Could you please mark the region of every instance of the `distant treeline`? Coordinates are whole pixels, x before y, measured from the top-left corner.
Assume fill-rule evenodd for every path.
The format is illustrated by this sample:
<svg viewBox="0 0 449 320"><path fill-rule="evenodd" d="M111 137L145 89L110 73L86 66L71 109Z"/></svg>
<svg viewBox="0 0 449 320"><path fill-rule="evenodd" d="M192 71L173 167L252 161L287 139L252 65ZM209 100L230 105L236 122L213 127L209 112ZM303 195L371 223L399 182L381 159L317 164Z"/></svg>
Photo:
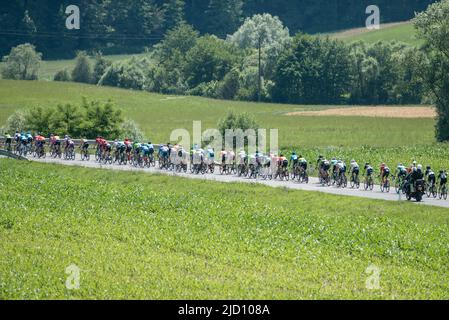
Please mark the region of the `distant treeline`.
<svg viewBox="0 0 449 320"><path fill-rule="evenodd" d="M89 0L73 0L65 1L43 0L35 1L11 0L3 3L0 7L0 55L5 55L12 47L22 43L32 43L43 53L44 59L68 57L73 57L77 50L100 51L107 53L115 53L138 52L159 42L163 34L183 20L191 25L202 34L213 34L222 38L235 32L245 19L257 13L269 13L279 17L293 34L299 31L310 33L335 31L341 29L363 26L366 18L365 9L373 1L359 0L223 0L117 0L111 1ZM415 11L422 11L435 0L409 0L405 1L377 0L375 4L380 7L382 22L400 21L412 18ZM78 5L81 11L81 29L68 31L65 27L65 8L70 5Z"/></svg>

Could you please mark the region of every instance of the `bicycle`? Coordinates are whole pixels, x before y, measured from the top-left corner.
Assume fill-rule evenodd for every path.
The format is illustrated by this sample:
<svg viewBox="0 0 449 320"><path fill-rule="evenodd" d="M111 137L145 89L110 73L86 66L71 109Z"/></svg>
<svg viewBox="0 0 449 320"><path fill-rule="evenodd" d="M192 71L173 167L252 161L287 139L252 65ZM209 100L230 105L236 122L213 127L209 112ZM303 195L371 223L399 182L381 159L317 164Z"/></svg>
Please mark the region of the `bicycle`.
<svg viewBox="0 0 449 320"><path fill-rule="evenodd" d="M360 187L360 180L359 175L354 172L353 171L350 177L350 186L353 190L354 188L359 189Z"/></svg>
<svg viewBox="0 0 449 320"><path fill-rule="evenodd" d="M385 179L385 181L381 181L381 185L380 186L381 192L384 192L389 193L390 189L390 181L388 177L384 177Z"/></svg>
<svg viewBox="0 0 449 320"><path fill-rule="evenodd" d="M76 156L74 149L74 147L68 147L65 151L64 156L64 160L75 160Z"/></svg>
<svg viewBox="0 0 449 320"><path fill-rule="evenodd" d="M320 172L320 185L321 183L323 187L327 185L327 186L331 186L331 179L328 171L322 170Z"/></svg>
<svg viewBox="0 0 449 320"><path fill-rule="evenodd" d="M432 195L435 198L437 198L438 194L437 188L435 182L432 181L432 182L429 183L428 181L426 184L426 193L428 198L430 198Z"/></svg>
<svg viewBox="0 0 449 320"><path fill-rule="evenodd" d="M88 150L89 149L81 149L80 154L81 152L81 160L84 161L90 161L90 154Z"/></svg>
<svg viewBox="0 0 449 320"><path fill-rule="evenodd" d="M370 176L365 176L364 187L365 191L366 190L370 189L372 191L374 188L374 180L372 176L373 175L368 175Z"/></svg>
<svg viewBox="0 0 449 320"><path fill-rule="evenodd" d="M339 176L336 183L337 185L337 187L342 188L346 188L347 186L347 179L346 175L342 172Z"/></svg>
<svg viewBox="0 0 449 320"><path fill-rule="evenodd" d="M439 189L438 192L438 196L440 200L442 199L447 200L448 194L448 192L447 187L445 182L444 184L440 185L438 189Z"/></svg>
<svg viewBox="0 0 449 320"><path fill-rule="evenodd" d="M405 193L404 186L405 180L403 176L402 175L397 177L393 177L394 180L395 190L398 195L400 192Z"/></svg>
<svg viewBox="0 0 449 320"><path fill-rule="evenodd" d="M299 170L298 180L301 184L302 183L308 184L309 182L309 177L305 168L301 166Z"/></svg>

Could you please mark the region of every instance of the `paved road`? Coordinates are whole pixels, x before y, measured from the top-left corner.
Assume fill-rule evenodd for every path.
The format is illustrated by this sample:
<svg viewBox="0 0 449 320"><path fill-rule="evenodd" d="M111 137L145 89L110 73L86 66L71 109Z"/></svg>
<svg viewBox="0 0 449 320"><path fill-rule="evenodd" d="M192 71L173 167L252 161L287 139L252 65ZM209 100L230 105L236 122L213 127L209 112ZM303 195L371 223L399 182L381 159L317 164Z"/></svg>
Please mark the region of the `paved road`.
<svg viewBox="0 0 449 320"><path fill-rule="evenodd" d="M70 161L66 161L58 159L49 159L49 158L37 160L30 157L29 160L46 163L53 163L74 166L79 166L93 168L102 168L111 170L134 171L138 171L163 174L171 176L208 180L222 182L226 182L257 183L272 187L285 187L290 189L311 191L320 192L338 195L350 196L373 199L377 199L389 201L406 201L404 194L400 199L393 188L389 193L382 193L379 186L375 186L374 191L356 190L348 188L344 189L333 187L324 187L318 182L318 178L310 178L309 184L300 184L297 182L287 181L257 180L237 177L232 175L220 175L219 173L203 175L196 175L188 173L177 173L169 172L155 168L148 169L136 168L130 166L108 165L101 165L94 161L85 162L80 160ZM428 205L449 208L449 201L430 198L425 197L419 205Z"/></svg>

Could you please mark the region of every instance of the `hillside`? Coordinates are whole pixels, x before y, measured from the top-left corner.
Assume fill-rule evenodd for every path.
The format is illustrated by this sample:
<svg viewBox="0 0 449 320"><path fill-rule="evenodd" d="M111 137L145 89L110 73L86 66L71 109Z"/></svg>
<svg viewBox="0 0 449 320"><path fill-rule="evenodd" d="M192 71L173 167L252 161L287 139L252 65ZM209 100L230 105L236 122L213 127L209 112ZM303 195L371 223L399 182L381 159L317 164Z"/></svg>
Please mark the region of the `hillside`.
<svg viewBox="0 0 449 320"><path fill-rule="evenodd" d="M412 23L408 21L404 22L385 24L381 25L381 30L369 30L365 28L358 28L346 30L340 32L327 34L332 37L346 42L363 41L370 43L374 43L380 41L398 41L407 43L416 46L423 44L423 41L416 38L416 32Z"/></svg>

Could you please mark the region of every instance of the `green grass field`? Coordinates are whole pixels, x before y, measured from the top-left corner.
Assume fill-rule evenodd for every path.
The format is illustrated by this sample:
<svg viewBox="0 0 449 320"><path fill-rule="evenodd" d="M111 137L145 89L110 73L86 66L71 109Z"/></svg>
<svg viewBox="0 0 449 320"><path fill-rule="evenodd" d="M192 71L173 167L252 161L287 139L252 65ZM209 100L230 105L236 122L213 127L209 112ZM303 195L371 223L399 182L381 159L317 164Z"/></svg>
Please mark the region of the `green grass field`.
<svg viewBox="0 0 449 320"><path fill-rule="evenodd" d="M369 200L264 187L259 185L207 183L154 175L17 162L0 158L0 299L205 299L421 299L449 299L447 274L449 223L448 210L411 204ZM79 290L66 290L66 268L73 263L81 269ZM368 290L365 285L370 275L366 270L373 264L380 270L380 290Z"/></svg>
<svg viewBox="0 0 449 320"><path fill-rule="evenodd" d="M151 93L68 83L42 82L29 82L0 80L0 124L5 122L8 116L17 109L38 106L48 107L63 103L80 103L82 96L105 101L111 98L123 111L124 115L137 121L150 139L157 143L168 141L172 130L180 128L192 130L192 121L201 119L203 129L215 128L219 119L230 110L252 113L263 129L279 129L279 143L283 153L295 150L302 153L309 159L314 160L320 152L329 157L339 156L348 161L354 158L361 163L369 160L376 166L385 161L392 167L400 162L409 163L415 159L424 165L429 164L437 169L449 167L449 149L447 144L435 143L434 134L435 121L431 119L401 119L358 117L312 116L285 116L289 112L314 109L325 109L329 106L312 106L264 104L206 99L197 97L171 97Z"/></svg>
<svg viewBox="0 0 449 320"><path fill-rule="evenodd" d="M346 42L360 41L364 41L368 43L374 43L380 41L397 41L407 43L414 46L418 46L423 44L423 41L422 41L416 37L416 32L412 23L410 22L400 23L381 25L381 30L368 30L365 28L360 28L348 30L330 34L328 35L334 38L340 39Z"/></svg>

